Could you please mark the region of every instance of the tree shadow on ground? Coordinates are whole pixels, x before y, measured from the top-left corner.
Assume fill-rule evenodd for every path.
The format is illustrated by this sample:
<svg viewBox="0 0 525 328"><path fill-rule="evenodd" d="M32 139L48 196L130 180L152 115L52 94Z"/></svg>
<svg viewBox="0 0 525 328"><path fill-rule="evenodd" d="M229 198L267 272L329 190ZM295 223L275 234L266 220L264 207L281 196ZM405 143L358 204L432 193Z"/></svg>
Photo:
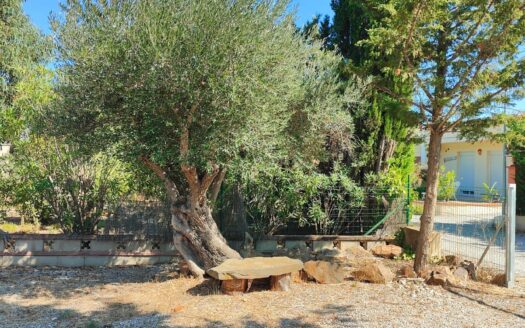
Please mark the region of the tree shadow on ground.
<svg viewBox="0 0 525 328"><path fill-rule="evenodd" d="M465 293L461 288L451 287L447 287L446 290L451 293L458 296L463 297L469 300L490 308L515 316L518 318L525 320L525 306L522 306L522 313L513 312L507 308L505 308L491 304L480 298L475 297L473 293ZM519 299L521 299L521 297L515 298L512 300L515 302ZM473 290L474 293L478 291Z"/></svg>
<svg viewBox="0 0 525 328"><path fill-rule="evenodd" d="M356 327L360 326L358 322L350 317L352 306L327 305L317 310L309 312L316 315L316 322L309 321L302 317L282 317L269 322L254 319L249 315L234 323L228 323L218 320L208 319L204 324L195 326L184 324L184 318L179 319L157 312L141 312L135 305L126 303L108 303L104 309L85 313L70 309L58 308L48 305L28 305L8 303L0 301L0 316L2 327L9 328L21 327L28 328L41 328L45 327L62 328L106 328L165 327L175 328L192 327L226 327L264 328L271 327L292 327L317 328L325 326L333 326ZM170 322L172 319L176 323Z"/></svg>
<svg viewBox="0 0 525 328"><path fill-rule="evenodd" d="M187 290L187 293L193 296L206 296L222 294L220 286L220 282L214 279L205 279L197 285Z"/></svg>
<svg viewBox="0 0 525 328"><path fill-rule="evenodd" d="M361 326L358 321L350 317L352 306L343 306L331 304L328 304L318 310L311 311L309 312L318 316L315 324L300 317L278 318L276 322L268 323L262 322L249 317L244 317L240 322L233 324L226 324L220 321L212 320L208 320L204 327L208 328L217 327L234 328L232 327L255 328L267 328L272 327L293 328L297 327L306 328L317 328L329 326L342 326L351 328ZM185 326L174 326L178 328L187 327Z"/></svg>
<svg viewBox="0 0 525 328"><path fill-rule="evenodd" d="M56 308L49 305L24 305L4 302L0 300L0 316L1 326L7 328L15 327L34 328L45 328L49 327L58 328L106 328L129 327L171 327L168 323L170 316L156 312L141 312L134 304L120 303L113 303L107 304L103 310L99 310L86 313L81 313L72 309Z"/></svg>
<svg viewBox="0 0 525 328"><path fill-rule="evenodd" d="M8 267L0 270L0 292L4 295L19 295L25 298L32 298L43 293L63 298L75 295L84 289L105 285L120 284L138 284L150 282L162 282L180 277L176 265L152 265L154 266L132 267L80 267L76 268L60 267Z"/></svg>

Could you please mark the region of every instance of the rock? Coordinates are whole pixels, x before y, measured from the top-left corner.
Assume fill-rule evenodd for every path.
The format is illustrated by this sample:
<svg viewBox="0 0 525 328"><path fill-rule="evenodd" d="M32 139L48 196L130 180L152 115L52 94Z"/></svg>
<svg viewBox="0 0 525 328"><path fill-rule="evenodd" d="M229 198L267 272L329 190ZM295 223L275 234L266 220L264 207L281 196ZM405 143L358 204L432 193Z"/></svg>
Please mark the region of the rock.
<svg viewBox="0 0 525 328"><path fill-rule="evenodd" d="M475 280L476 278L476 273L477 269L475 264L473 262L466 260L465 260L461 262L460 266L466 269L468 272L471 278Z"/></svg>
<svg viewBox="0 0 525 328"><path fill-rule="evenodd" d="M184 306L180 305L176 305L171 311L174 313L178 313L184 311Z"/></svg>
<svg viewBox="0 0 525 328"><path fill-rule="evenodd" d="M440 257L442 248L441 235L438 231L432 231L429 242L430 243L428 253L429 258ZM405 238L404 243L410 246L413 250L417 250L417 243L419 239L419 227L413 226L407 226L403 228Z"/></svg>
<svg viewBox="0 0 525 328"><path fill-rule="evenodd" d="M275 256L285 256L293 259L297 259L302 261L303 262L304 262L315 259L315 256L309 249L305 248L299 248L293 247L295 248L287 249L280 249L275 252L274 251Z"/></svg>
<svg viewBox="0 0 525 328"><path fill-rule="evenodd" d="M373 255L362 247L355 245L357 246L352 246L345 249L344 253L345 253L347 257L352 258L373 258Z"/></svg>
<svg viewBox="0 0 525 328"><path fill-rule="evenodd" d="M372 263L364 266L353 272L353 276L355 280L360 281L374 283L385 283L390 282L394 279L394 275L390 269L379 263Z"/></svg>
<svg viewBox="0 0 525 328"><path fill-rule="evenodd" d="M459 256L453 255L449 255L445 256L445 261L448 265L456 267L460 266L461 262L461 258Z"/></svg>
<svg viewBox="0 0 525 328"><path fill-rule="evenodd" d="M308 281L308 277L307 273L303 270L299 270L291 273L291 278L292 282L297 283L304 283Z"/></svg>
<svg viewBox="0 0 525 328"><path fill-rule="evenodd" d="M335 263L333 262L342 264L346 262L348 258L346 254L338 249L325 249L318 251L316 254L315 259L319 261L325 261Z"/></svg>
<svg viewBox="0 0 525 328"><path fill-rule="evenodd" d="M286 257L252 257L254 258L236 259L228 259L221 264L207 271L207 274L216 279L221 280L244 279L254 279L267 278L271 276L276 276L290 273L301 270L303 267L303 263L299 260L293 259Z"/></svg>
<svg viewBox="0 0 525 328"><path fill-rule="evenodd" d="M432 285L446 286L449 285L455 285L457 284L457 280L448 267L444 266L441 266L437 267L431 272L430 277L426 280L427 284Z"/></svg>
<svg viewBox="0 0 525 328"><path fill-rule="evenodd" d="M403 253L403 249L400 247L396 245L379 245L374 247L371 251L373 255L380 257L387 258L393 258L397 256L399 256Z"/></svg>
<svg viewBox="0 0 525 328"><path fill-rule="evenodd" d="M304 270L306 274L317 282L323 284L329 284L340 283L344 281L345 276L345 272L343 266L338 263L336 263L325 261L309 261L304 264Z"/></svg>
<svg viewBox="0 0 525 328"><path fill-rule="evenodd" d="M506 274L504 273L500 273L502 274L497 274L491 281L491 283L500 286L505 287L506 285Z"/></svg>
<svg viewBox="0 0 525 328"><path fill-rule="evenodd" d="M398 273L401 277L408 278L416 278L417 276L412 266L408 265L404 265L403 268L402 266L398 272Z"/></svg>
<svg viewBox="0 0 525 328"><path fill-rule="evenodd" d="M190 272L189 266L186 261L181 259L178 264L179 274L183 277L188 277L192 275L191 270Z"/></svg>
<svg viewBox="0 0 525 328"><path fill-rule="evenodd" d="M291 274L290 273L276 276L271 276L270 281L270 290L275 291L287 291L290 289L291 279Z"/></svg>
<svg viewBox="0 0 525 328"><path fill-rule="evenodd" d="M426 268L422 270L421 270L420 274L418 275L422 278L426 280L427 279L431 276L432 270L428 269L430 268Z"/></svg>
<svg viewBox="0 0 525 328"><path fill-rule="evenodd" d="M466 268L460 267L459 267L454 270L453 274L458 280L463 281L467 281L469 278L469 273Z"/></svg>
<svg viewBox="0 0 525 328"><path fill-rule="evenodd" d="M230 280L225 280L221 281L221 289L224 294L231 295L238 293L243 293L247 291L248 287L248 280L244 279L228 279Z"/></svg>

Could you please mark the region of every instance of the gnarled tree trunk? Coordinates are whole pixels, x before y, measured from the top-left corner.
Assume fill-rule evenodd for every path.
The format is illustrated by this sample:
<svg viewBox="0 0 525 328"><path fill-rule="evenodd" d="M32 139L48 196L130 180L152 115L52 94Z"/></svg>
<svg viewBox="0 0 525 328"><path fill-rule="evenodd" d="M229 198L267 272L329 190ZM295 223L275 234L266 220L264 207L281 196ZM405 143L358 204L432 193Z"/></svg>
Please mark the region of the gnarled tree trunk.
<svg viewBox="0 0 525 328"><path fill-rule="evenodd" d="M187 263L190 270L195 277L202 277L207 270L222 263L225 259L234 258L241 258L238 252L230 248L220 231L212 216L211 209L208 202L207 192L212 184L220 183L215 179L222 179L224 176L218 166L214 165L211 172L199 175L195 167L186 165L180 166L187 183L185 195L180 194L175 184L161 167L146 157L141 157L142 162L149 168L164 182L167 194L171 202L172 225L174 232L174 245Z"/></svg>
<svg viewBox="0 0 525 328"><path fill-rule="evenodd" d="M420 219L420 231L417 245L416 256L414 264L414 269L419 275L428 262L430 245L430 239L433 229L433 221L435 213L435 209L437 200L439 176L439 162L440 158L441 144L443 133L431 129L428 154L428 162L427 179L426 192L424 202L424 209Z"/></svg>
<svg viewBox="0 0 525 328"><path fill-rule="evenodd" d="M190 269L195 276L202 276L206 270L218 265L228 258L241 258L238 252L229 247L225 239L220 232L212 216L210 207L206 204L195 204L189 203L186 205L179 206L175 204L172 207L172 226L174 230L174 240L176 248L187 262Z"/></svg>

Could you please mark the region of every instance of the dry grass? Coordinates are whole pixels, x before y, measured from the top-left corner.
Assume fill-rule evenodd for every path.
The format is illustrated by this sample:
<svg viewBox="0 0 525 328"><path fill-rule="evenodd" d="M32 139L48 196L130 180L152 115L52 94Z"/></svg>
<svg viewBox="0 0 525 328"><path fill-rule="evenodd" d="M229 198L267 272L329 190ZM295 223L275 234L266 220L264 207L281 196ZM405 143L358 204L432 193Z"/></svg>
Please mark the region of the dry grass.
<svg viewBox="0 0 525 328"><path fill-rule="evenodd" d="M293 284L290 293L264 291L232 296L221 295L217 284L210 280L200 281L195 279L178 277L172 266L154 266L143 268L92 268L76 269L54 268L39 269L23 268L8 268L0 271L0 321L3 327L102 327L107 324L116 327L383 327L468 327L505 327L525 325L525 299L500 287L492 286L488 291L481 288L479 283L473 283L463 289L446 290L439 287L430 287L413 280L385 285L374 285L348 281L338 285ZM403 263L386 261L393 269Z"/></svg>

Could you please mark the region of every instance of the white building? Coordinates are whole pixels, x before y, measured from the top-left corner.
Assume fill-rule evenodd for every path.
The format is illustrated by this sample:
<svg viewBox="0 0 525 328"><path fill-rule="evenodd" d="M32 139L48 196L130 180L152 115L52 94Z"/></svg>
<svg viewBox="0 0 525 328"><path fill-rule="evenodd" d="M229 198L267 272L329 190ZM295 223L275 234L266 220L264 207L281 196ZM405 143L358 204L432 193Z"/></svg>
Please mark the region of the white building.
<svg viewBox="0 0 525 328"><path fill-rule="evenodd" d="M450 132L443 136L440 160L440 166L444 167L445 171L454 171L456 175L457 197L479 195L484 191L484 183L490 187L494 186L501 195L506 187L505 178L505 174L511 181L513 178L513 164L511 156L504 157L505 152L505 148L503 144L487 140L481 140L474 142L470 142L460 138L458 132ZM428 135L425 143L420 145L416 146L416 158L420 163L423 169L427 167L427 155ZM502 127L497 127L491 132L502 132ZM504 166L506 162L507 170L505 173Z"/></svg>

